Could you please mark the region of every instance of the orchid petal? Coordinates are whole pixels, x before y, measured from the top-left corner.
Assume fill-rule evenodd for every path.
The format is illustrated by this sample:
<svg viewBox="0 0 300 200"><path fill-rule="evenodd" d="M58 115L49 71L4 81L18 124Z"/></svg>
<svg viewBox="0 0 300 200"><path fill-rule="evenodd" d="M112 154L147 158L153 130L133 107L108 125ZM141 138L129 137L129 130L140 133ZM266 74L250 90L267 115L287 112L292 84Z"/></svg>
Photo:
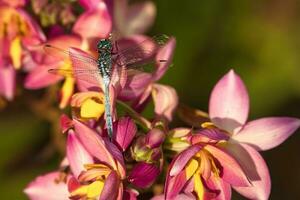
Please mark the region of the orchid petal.
<svg viewBox="0 0 300 200"><path fill-rule="evenodd" d="M231 199L231 188L230 184L229 184L222 179L222 178L214 176L210 176L210 177L206 182L208 188L213 191L217 191L218 193L217 197L214 198L214 200L227 200Z"/></svg>
<svg viewBox="0 0 300 200"><path fill-rule="evenodd" d="M95 37L100 38L107 38L109 33L111 32L112 24L112 20L107 8L106 4L103 2L99 2L94 8L90 9L85 12L80 16L79 17L73 28L73 32L79 34L81 37L86 38L91 38Z"/></svg>
<svg viewBox="0 0 300 200"><path fill-rule="evenodd" d="M100 200L115 200L117 198L118 194L118 193L120 182L119 178L116 172L114 171L112 171L108 176L105 181L105 183L99 199Z"/></svg>
<svg viewBox="0 0 300 200"><path fill-rule="evenodd" d="M203 129L195 131L191 138L192 145L200 142L217 142L221 140L228 140L229 138L230 137L223 132L218 129L214 128L207 128Z"/></svg>
<svg viewBox="0 0 300 200"><path fill-rule="evenodd" d="M55 83L63 79L63 76L59 76L49 73L49 67L44 65L38 65L40 66L35 67L27 76L25 80L25 88L30 89L38 89L46 87Z"/></svg>
<svg viewBox="0 0 300 200"><path fill-rule="evenodd" d="M137 3L129 7L127 11L126 21L123 26L125 28L121 31L126 35L127 35L143 33L153 24L156 13L156 8L154 3L149 1L145 2Z"/></svg>
<svg viewBox="0 0 300 200"><path fill-rule="evenodd" d="M121 178L124 178L126 175L126 169L124 160L122 152L117 148L114 144L107 140L105 140L105 144L107 148L113 157L114 157L116 161L117 169Z"/></svg>
<svg viewBox="0 0 300 200"><path fill-rule="evenodd" d="M51 200L55 199L56 200L68 200L69 198L69 194L67 184L64 182L57 182L58 178L60 177L60 173L58 172L52 172L38 177L27 186L24 191L27 196L32 200Z"/></svg>
<svg viewBox="0 0 300 200"><path fill-rule="evenodd" d="M128 147L132 141L136 134L137 130L137 128L135 124L131 118L129 117L126 117L119 119L117 123L115 124L114 139L124 152Z"/></svg>
<svg viewBox="0 0 300 200"><path fill-rule="evenodd" d="M173 198L173 200L196 200L196 198L191 194L186 194L182 193ZM165 200L165 199L164 195L160 195L156 196L150 199L153 200Z"/></svg>
<svg viewBox="0 0 300 200"><path fill-rule="evenodd" d="M78 0L78 2L83 8L87 10L90 9L94 8L97 4L101 2L103 0Z"/></svg>
<svg viewBox="0 0 300 200"><path fill-rule="evenodd" d="M84 164L90 164L94 163L92 157L85 149L74 133L73 131L69 131L67 141L67 156L70 166L71 169L75 177L78 177L81 172L85 170Z"/></svg>
<svg viewBox="0 0 300 200"><path fill-rule="evenodd" d="M141 95L143 95L142 94L150 83L151 83L152 79L152 78L151 74L145 73L137 73L135 74L131 74L127 77L127 81L125 86L124 88L119 95L121 100L131 100L135 99Z"/></svg>
<svg viewBox="0 0 300 200"><path fill-rule="evenodd" d="M130 35L135 34L142 33L152 25L156 13L156 9L154 4L151 2L147 2L137 3L131 6L126 5L128 4L127 0L120 0L118 1L114 1L114 16L116 27L121 34L126 35Z"/></svg>
<svg viewBox="0 0 300 200"><path fill-rule="evenodd" d="M133 168L128 178L129 182L130 182L134 185L140 188L146 188L150 186L155 180L159 174L160 172L159 168L156 166L152 164L150 164L143 162L139 162L141 163L137 163Z"/></svg>
<svg viewBox="0 0 300 200"><path fill-rule="evenodd" d="M8 100L12 100L14 96L15 90L16 73L14 68L11 66L7 66L9 67L1 67L0 70L0 95L2 95Z"/></svg>
<svg viewBox="0 0 300 200"><path fill-rule="evenodd" d="M296 118L282 117L271 117L269 118L264 118L252 121L246 124L240 132L233 136L233 139L238 141L244 143L248 144L252 146L257 150L266 150L271 149L279 145L283 142L299 128L300 124L300 120Z"/></svg>
<svg viewBox="0 0 300 200"><path fill-rule="evenodd" d="M157 128L154 128L150 130L147 134L145 138L145 142L147 146L148 145L151 149L159 147L161 145L165 138L165 133L161 130Z"/></svg>
<svg viewBox="0 0 300 200"><path fill-rule="evenodd" d="M124 192L123 196L123 200L137 200L137 195L138 197L139 193L137 190L129 188L127 188Z"/></svg>
<svg viewBox="0 0 300 200"><path fill-rule="evenodd" d="M165 45L161 48L159 50L157 53L156 58L155 57L157 64L157 68L153 76L154 81L161 79L161 78L165 73L172 62L174 51L176 45L176 41L174 37L171 37ZM167 62L161 62L161 60L165 61Z"/></svg>
<svg viewBox="0 0 300 200"><path fill-rule="evenodd" d="M245 174L245 173L238 162L229 154L219 148L216 147L211 145L205 145L205 150L209 151L218 161L222 166L222 170L220 175L223 180L235 186L250 186L250 184Z"/></svg>
<svg viewBox="0 0 300 200"><path fill-rule="evenodd" d="M249 100L248 93L244 84L240 77L231 69L225 76L224 75L215 86L212 92L210 97L209 108L209 115L213 123L220 128L232 133L238 128L246 122L248 116L249 108Z"/></svg>
<svg viewBox="0 0 300 200"><path fill-rule="evenodd" d="M115 161L111 154L107 148L104 141L95 131L91 129L87 126L80 122L76 120L72 120L74 121L75 132L78 137L85 148L88 152L99 160L111 166L115 169L117 168L116 165Z"/></svg>
<svg viewBox="0 0 300 200"><path fill-rule="evenodd" d="M178 104L178 96L175 89L169 86L158 84L154 84L153 87L152 96L154 101L155 109L155 114L159 116L162 116L171 121L173 117L173 114Z"/></svg>
<svg viewBox="0 0 300 200"><path fill-rule="evenodd" d="M21 7L25 5L27 1L25 0L1 0L1 3L4 3L12 7Z"/></svg>
<svg viewBox="0 0 300 200"><path fill-rule="evenodd" d="M73 122L67 115L63 114L60 116L60 125L62 132L63 133L64 133L68 130L73 126Z"/></svg>
<svg viewBox="0 0 300 200"><path fill-rule="evenodd" d="M185 171L182 171L177 174L177 175L173 177L169 176L167 176L167 179L165 185L165 199L168 200L173 200L181 191L188 180L186 180Z"/></svg>
<svg viewBox="0 0 300 200"><path fill-rule="evenodd" d="M252 199L267 200L270 194L271 188L271 183L270 176L267 165L264 160L258 152L252 147L248 145L244 144L240 144L230 141L224 148L240 163L248 178L251 183L251 187L238 187L234 186L233 188L238 192L247 198Z"/></svg>
<svg viewBox="0 0 300 200"><path fill-rule="evenodd" d="M183 151L175 157L173 163L172 161L170 172L170 176L175 176L180 172L181 172L191 158L193 156L202 149L202 147L198 145L194 145L189 148Z"/></svg>
<svg viewBox="0 0 300 200"><path fill-rule="evenodd" d="M33 45L37 45L41 43L46 41L46 37L43 32L41 28L38 24L25 10L18 8L16 9L18 13L25 22L27 24L22 24L20 25L26 26L29 30L26 31L30 32L29 36L26 36L22 38L22 41L23 45L27 47Z"/></svg>

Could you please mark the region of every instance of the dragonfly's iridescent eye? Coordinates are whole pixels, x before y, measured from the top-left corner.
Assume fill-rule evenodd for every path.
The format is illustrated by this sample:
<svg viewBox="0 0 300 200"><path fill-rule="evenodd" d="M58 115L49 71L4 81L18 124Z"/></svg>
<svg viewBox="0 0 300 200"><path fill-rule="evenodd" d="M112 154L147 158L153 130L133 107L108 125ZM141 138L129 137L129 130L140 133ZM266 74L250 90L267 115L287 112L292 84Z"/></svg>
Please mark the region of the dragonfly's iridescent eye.
<svg viewBox="0 0 300 200"><path fill-rule="evenodd" d="M112 49L112 45L110 40L107 39L103 39L99 41L97 45L98 51L105 50L110 50Z"/></svg>

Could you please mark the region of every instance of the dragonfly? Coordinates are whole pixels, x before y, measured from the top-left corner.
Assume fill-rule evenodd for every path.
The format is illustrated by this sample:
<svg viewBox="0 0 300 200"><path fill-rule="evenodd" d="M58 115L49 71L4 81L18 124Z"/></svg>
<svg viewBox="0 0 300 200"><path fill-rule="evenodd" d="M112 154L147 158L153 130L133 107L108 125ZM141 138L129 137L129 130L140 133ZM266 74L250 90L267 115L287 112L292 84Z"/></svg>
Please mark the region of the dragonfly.
<svg viewBox="0 0 300 200"><path fill-rule="evenodd" d="M44 47L45 53L58 57L70 58L72 62L72 69L61 69L57 68L49 69L49 73L65 76L75 77L82 80L95 83L101 84L102 81L104 97L105 117L108 135L112 140L113 130L113 124L111 108L109 87L112 79L112 72L114 67L121 68L125 67L126 70L134 69L137 70L142 70L146 66L152 65L156 62L166 62L166 59L161 59L155 60L155 56L160 48L168 42L169 38L167 35L157 35L125 48L119 50L118 43L112 41L111 37L99 40L97 44L97 49L98 57L95 57L89 54L71 51L70 48L66 50L47 43ZM148 44L154 44L155 48L152 46Z"/></svg>

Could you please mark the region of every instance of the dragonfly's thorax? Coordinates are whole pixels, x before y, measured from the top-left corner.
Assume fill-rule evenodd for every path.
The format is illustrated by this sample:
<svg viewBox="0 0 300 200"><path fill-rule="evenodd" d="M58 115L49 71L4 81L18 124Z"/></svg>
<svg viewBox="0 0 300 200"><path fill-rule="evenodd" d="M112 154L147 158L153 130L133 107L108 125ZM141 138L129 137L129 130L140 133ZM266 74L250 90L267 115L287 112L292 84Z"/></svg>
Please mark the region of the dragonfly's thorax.
<svg viewBox="0 0 300 200"><path fill-rule="evenodd" d="M98 42L97 46L97 50L99 54L98 63L98 67L103 78L104 77L110 77L111 75L112 63L111 59L112 45L111 41L108 39L102 39Z"/></svg>

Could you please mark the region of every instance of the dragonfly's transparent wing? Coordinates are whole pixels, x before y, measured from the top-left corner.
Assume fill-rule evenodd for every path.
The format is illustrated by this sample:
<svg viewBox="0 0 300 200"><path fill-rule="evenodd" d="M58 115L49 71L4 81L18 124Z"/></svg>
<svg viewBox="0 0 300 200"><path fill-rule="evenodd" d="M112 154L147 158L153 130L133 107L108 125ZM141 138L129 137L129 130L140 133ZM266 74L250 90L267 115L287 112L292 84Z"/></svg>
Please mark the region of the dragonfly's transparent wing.
<svg viewBox="0 0 300 200"><path fill-rule="evenodd" d="M46 44L44 47L44 49L45 53L49 55L63 60L70 59L75 59L85 63L91 64L92 67L97 66L97 60L94 56L90 55L83 51L79 49L75 48L72 48L76 50L73 50L73 51L69 49L68 50L62 49L58 47L50 45L51 44Z"/></svg>
<svg viewBox="0 0 300 200"><path fill-rule="evenodd" d="M101 84L101 76L99 73L99 71L93 70L80 70L62 69L49 69L48 71L49 73L58 75L68 77L72 77L77 78L83 81L85 81L94 85L97 86Z"/></svg>
<svg viewBox="0 0 300 200"><path fill-rule="evenodd" d="M116 53L112 58L114 63L115 63L120 66L125 66L130 69L131 68L143 68L148 65L155 64L154 59L157 52L161 46L162 46L168 41L169 37L166 35L158 35L151 38L146 39L139 43L135 44L128 48L123 49L117 52ZM165 62L165 60L161 60L161 62Z"/></svg>
<svg viewBox="0 0 300 200"><path fill-rule="evenodd" d="M66 50L53 46L49 45L45 45L44 50L45 48L45 52L51 55L66 61L70 60L72 65L72 69L66 69L60 68L54 69L50 69L49 72L55 74L63 76L72 77L74 77L84 81L88 81L90 83L94 84L99 85L101 78L97 64L97 60L92 56L83 51L74 48L72 49Z"/></svg>

